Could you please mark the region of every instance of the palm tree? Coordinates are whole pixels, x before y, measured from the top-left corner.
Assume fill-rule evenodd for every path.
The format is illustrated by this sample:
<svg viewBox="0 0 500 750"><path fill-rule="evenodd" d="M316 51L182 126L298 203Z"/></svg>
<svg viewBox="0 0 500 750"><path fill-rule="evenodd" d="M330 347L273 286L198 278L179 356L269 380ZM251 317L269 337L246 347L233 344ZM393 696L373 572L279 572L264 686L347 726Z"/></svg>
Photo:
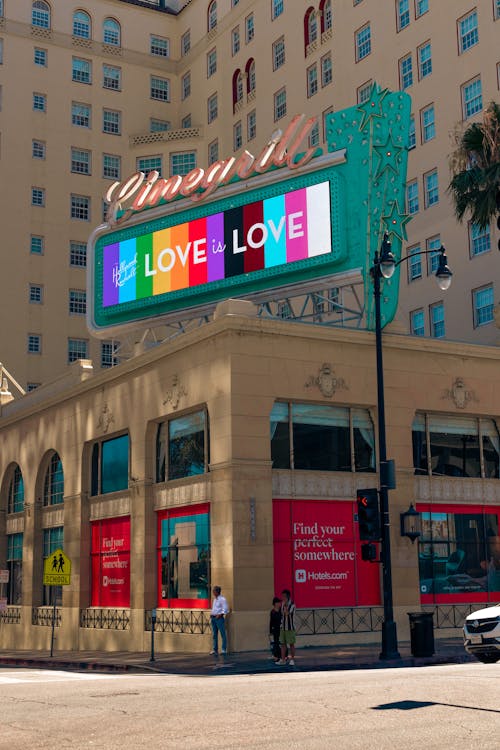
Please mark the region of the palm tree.
<svg viewBox="0 0 500 750"><path fill-rule="evenodd" d="M472 222L485 229L498 212L500 197L500 105L492 101L483 114L482 122L471 123L464 131L455 134L455 148L450 158L451 171L453 176L448 188L454 204L456 217L461 222L466 213L470 212Z"/></svg>

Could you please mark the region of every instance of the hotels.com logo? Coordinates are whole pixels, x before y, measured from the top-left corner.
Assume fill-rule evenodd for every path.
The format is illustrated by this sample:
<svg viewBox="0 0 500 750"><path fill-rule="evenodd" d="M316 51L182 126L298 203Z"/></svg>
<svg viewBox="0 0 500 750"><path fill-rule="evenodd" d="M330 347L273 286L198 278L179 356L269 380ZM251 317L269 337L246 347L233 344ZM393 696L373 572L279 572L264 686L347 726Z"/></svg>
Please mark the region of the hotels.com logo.
<svg viewBox="0 0 500 750"><path fill-rule="evenodd" d="M295 572L295 579L296 583L305 583L307 579L307 577L306 570L302 569L297 569Z"/></svg>

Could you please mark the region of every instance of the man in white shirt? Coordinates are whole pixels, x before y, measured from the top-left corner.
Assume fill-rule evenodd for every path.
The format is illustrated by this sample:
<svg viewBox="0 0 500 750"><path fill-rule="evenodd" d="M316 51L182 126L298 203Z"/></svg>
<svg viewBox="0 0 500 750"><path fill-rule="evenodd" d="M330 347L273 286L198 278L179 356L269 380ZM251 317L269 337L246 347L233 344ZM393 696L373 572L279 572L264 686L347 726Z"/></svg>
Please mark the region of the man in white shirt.
<svg viewBox="0 0 500 750"><path fill-rule="evenodd" d="M227 600L221 595L221 586L213 586L213 592L214 598L212 603L211 618L211 622L213 638L213 648L210 653L214 655L218 655L218 635L221 634L222 647L221 654L227 654L227 637L225 625L225 616L229 611Z"/></svg>

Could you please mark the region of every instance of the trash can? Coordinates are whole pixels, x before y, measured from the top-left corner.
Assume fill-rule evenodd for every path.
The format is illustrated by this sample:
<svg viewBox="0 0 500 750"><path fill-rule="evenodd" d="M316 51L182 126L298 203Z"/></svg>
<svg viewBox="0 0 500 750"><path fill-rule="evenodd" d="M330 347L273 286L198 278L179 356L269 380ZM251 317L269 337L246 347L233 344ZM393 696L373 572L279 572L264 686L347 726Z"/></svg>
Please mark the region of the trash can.
<svg viewBox="0 0 500 750"><path fill-rule="evenodd" d="M421 657L432 656L434 652L433 616L433 612L409 612L411 651L412 655L416 657Z"/></svg>

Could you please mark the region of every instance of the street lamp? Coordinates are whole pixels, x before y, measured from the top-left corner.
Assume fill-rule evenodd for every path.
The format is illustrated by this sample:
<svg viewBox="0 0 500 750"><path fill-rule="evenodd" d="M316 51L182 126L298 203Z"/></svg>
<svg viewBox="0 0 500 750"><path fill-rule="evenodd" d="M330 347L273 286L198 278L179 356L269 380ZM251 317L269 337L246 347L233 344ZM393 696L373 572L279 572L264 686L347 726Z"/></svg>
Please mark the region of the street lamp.
<svg viewBox="0 0 500 750"><path fill-rule="evenodd" d="M393 475L393 462L387 460L385 414L384 381L382 347L381 307L381 278L390 279L399 264L408 260L408 256L396 261L391 249L388 232L385 232L380 250L375 252L373 265L370 271L373 282L375 309L377 396L379 465L379 492L381 527L381 551L384 618L382 624L382 646L380 659L396 659L401 657L398 651L397 630L393 612L392 575L390 541L390 528L388 490L394 488ZM448 266L445 250L441 245L438 268L435 275L439 286L442 290L449 289L452 273ZM420 251L420 255L427 255L436 251Z"/></svg>

